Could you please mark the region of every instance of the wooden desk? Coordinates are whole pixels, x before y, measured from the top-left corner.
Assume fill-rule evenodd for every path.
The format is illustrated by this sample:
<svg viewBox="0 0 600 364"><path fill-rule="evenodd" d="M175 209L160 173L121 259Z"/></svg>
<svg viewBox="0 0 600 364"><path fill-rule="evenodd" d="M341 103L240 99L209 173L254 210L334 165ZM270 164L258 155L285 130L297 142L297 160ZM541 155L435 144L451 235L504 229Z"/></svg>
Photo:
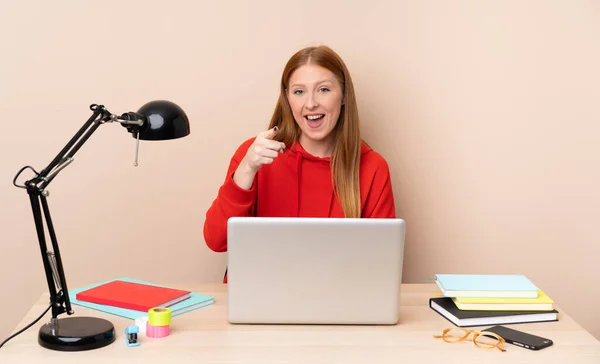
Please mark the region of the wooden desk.
<svg viewBox="0 0 600 364"><path fill-rule="evenodd" d="M113 344L97 350L81 352L56 352L42 348L37 343L38 329L47 316L31 328L8 342L0 351L0 363L167 363L171 364L186 363L345 363L435 363L545 363L600 364L600 342L562 311L557 322L513 325L521 330L551 338L555 345L537 352L506 344L506 352L476 348L471 342L449 344L432 336L453 325L428 307L428 298L436 293L434 284L403 284L401 295L400 322L397 326L344 326L232 325L227 322L227 290L224 284L191 286L173 286L216 296L215 304L172 318L171 335L165 338L153 339L140 335L140 347L128 347L124 340L124 329L134 321L74 305L76 315L105 317L115 324L117 339ZM47 307L48 295L43 295L19 324L17 330L34 320Z"/></svg>

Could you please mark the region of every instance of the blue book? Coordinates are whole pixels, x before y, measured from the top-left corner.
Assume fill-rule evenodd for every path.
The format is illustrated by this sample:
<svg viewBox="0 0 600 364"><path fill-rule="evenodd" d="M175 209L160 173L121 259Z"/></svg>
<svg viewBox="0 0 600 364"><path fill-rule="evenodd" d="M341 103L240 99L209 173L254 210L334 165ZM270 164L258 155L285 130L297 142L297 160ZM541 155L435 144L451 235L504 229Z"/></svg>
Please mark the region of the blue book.
<svg viewBox="0 0 600 364"><path fill-rule="evenodd" d="M82 301L76 299L77 293L117 280L156 286L162 286L128 277L120 277L111 280L90 285L85 287L69 290L69 297L72 304L81 306L109 313L115 315L127 318L134 319L141 317L145 317L149 314L144 311L140 311L105 305ZM214 303L214 297L193 292L192 291L190 298L169 307L172 312L172 317L174 317L182 314Z"/></svg>
<svg viewBox="0 0 600 364"><path fill-rule="evenodd" d="M503 275L481 274L436 274L433 279L440 289L443 295L447 297L483 297L488 298L492 297L511 298L537 298L539 290L528 278L523 275Z"/></svg>

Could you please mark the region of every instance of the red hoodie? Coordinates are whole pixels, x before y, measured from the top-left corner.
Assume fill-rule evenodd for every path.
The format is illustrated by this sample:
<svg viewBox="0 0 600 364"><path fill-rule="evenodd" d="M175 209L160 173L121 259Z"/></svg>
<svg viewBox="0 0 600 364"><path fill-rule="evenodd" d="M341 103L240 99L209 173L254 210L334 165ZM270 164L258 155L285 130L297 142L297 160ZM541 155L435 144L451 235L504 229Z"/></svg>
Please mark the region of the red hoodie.
<svg viewBox="0 0 600 364"><path fill-rule="evenodd" d="M329 157L323 158L311 155L297 142L276 157L272 164L264 165L259 169L250 190L241 189L233 180L233 174L255 138L251 138L240 145L231 160L224 183L220 188L216 198L207 212L204 227L204 236L206 243L211 250L218 252L227 252L227 220L233 216L288 217L344 217L343 211L333 191ZM395 208L388 164L383 157L363 142L361 146L361 159L359 172L361 209L361 218L395 218Z"/></svg>

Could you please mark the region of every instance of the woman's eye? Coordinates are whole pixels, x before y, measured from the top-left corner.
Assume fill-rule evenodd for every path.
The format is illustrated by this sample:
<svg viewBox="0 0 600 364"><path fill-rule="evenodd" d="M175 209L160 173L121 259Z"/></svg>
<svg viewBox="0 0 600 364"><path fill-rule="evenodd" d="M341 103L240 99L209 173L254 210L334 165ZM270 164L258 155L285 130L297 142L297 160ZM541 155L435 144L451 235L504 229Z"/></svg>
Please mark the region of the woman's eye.
<svg viewBox="0 0 600 364"><path fill-rule="evenodd" d="M301 95L303 92L303 90L298 89L300 90L296 90L295 89L294 94L299 95Z"/></svg>
<svg viewBox="0 0 600 364"><path fill-rule="evenodd" d="M327 89L329 88L324 87L320 88L321 93L322 92L327 92L331 90Z"/></svg>

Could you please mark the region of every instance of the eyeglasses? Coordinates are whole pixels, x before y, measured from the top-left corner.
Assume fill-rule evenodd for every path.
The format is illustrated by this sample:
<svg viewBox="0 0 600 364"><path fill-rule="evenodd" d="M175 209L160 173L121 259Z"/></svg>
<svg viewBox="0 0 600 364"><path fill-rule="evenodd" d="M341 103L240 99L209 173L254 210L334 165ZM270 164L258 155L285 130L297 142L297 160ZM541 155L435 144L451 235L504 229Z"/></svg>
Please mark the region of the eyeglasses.
<svg viewBox="0 0 600 364"><path fill-rule="evenodd" d="M503 347L505 340L497 334L490 332L483 332L461 328L447 328L443 330L442 335L434 335L434 338L442 338L445 342L452 343L461 342L468 339L472 332L474 335L472 340L477 347L485 349L491 349L496 348L504 352L506 351Z"/></svg>

